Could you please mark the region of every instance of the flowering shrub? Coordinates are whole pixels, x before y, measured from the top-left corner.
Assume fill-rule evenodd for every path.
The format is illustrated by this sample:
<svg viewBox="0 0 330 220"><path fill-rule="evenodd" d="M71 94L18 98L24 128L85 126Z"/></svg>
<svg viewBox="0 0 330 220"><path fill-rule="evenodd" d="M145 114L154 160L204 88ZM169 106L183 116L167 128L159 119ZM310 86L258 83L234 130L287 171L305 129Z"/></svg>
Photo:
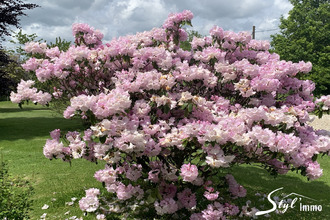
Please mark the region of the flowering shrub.
<svg viewBox="0 0 330 220"><path fill-rule="evenodd" d="M48 104L48 102L50 102L52 98L50 94L46 92L45 93L41 91L37 92L37 89L35 88L29 88L34 85L34 81L30 80L27 81L21 80L17 87L17 93L12 92L10 97L12 102L15 103L20 104L25 100L30 100L34 102L34 103L38 103L44 105Z"/></svg>
<svg viewBox="0 0 330 220"><path fill-rule="evenodd" d="M210 30L210 36L192 39L190 52L180 49L180 43L188 38L182 26L190 23L193 16L190 11L169 15L162 28L155 28L150 31L113 39L110 43L102 44L102 34L85 24L73 24L75 43L66 52L53 48L49 49L41 44L28 44L26 50L43 58L32 57L22 66L28 71L34 71L38 80L53 86L46 93L28 92L32 83L22 81L17 93L12 93L12 100L19 103L29 97L42 104L49 102L49 98L71 100L63 114L66 119L78 116L90 123L90 127L82 133L74 131L63 134L58 129L51 132L51 137L44 146L44 155L50 159L60 158L66 162L81 157L93 162L100 160L107 162L105 168L96 172L94 177L104 185L105 189L88 189L79 204L82 211L95 213L98 219L118 217L125 213L132 217L167 218L174 216L193 219L218 219L230 216L253 216L257 209L238 205L239 198L246 197L246 191L230 173L230 167L247 163L259 163L273 175L286 173L295 170L313 180L322 175L322 170L316 160L317 154L329 154L330 144L329 132L319 130L315 131L306 122L310 121L309 112L317 111L321 113L328 110L330 96L317 100L313 97L314 83L294 78L299 73L308 73L312 67L311 63L300 62L296 63L281 61L278 55L268 52L269 42L252 40L247 32L233 33L216 26Z"/></svg>

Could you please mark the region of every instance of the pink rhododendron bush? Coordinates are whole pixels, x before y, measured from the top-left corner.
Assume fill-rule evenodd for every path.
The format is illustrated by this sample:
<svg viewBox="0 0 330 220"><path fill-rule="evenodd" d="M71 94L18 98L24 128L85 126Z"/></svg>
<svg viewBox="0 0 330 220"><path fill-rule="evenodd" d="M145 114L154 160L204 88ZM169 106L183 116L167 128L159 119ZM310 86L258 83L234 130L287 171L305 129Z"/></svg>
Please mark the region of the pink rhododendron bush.
<svg viewBox="0 0 330 220"><path fill-rule="evenodd" d="M26 51L35 55L23 65L25 70L35 72L36 79L45 85L50 85L48 91L39 91L33 87L33 81L21 82L16 93L11 94L12 101L18 103L28 100L42 104L57 100L68 100L64 118L80 117L91 125L84 132L73 131L63 134L59 129L52 131L43 149L44 157L66 161L83 157L91 162L106 161L105 168L96 172L94 176L96 180L103 183L104 189L90 188L79 202L82 211L94 213L100 219L120 217L124 213L131 217L165 218L178 217L185 219L220 219L253 216L257 209L244 204L242 197L246 197L246 190L230 173L230 168L239 164L259 163L272 174L284 174L290 171L297 171L311 180L322 176L322 170L316 159L318 154L329 154L330 146L329 131L315 130L305 122L310 122L309 112L329 113L329 95L318 99L313 97L314 84L310 81L296 79L296 75L309 73L313 64L304 62L294 63L280 60L279 55L269 52L269 42L252 40L249 33L226 31L216 26L211 29L209 37L193 38L190 52L180 48L180 42L187 40L187 34L182 27L190 23L193 16L189 10L178 14L170 14L162 27L134 35L117 38L106 44L102 43L103 34L85 24L73 24L75 43L66 51L33 42L26 45Z"/></svg>

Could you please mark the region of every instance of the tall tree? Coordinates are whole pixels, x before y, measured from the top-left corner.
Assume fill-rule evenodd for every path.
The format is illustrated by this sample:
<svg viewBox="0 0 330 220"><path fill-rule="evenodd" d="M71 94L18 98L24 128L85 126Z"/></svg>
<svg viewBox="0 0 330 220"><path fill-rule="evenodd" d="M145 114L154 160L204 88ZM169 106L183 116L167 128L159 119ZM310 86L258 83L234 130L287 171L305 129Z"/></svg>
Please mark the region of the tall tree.
<svg viewBox="0 0 330 220"><path fill-rule="evenodd" d="M13 26L19 28L20 18L22 16L26 16L26 15L23 10L35 9L33 8L39 7L38 5L29 3L24 3L23 1L19 0L1 0L0 5L0 36L3 40L4 36L10 36L10 26Z"/></svg>
<svg viewBox="0 0 330 220"><path fill-rule="evenodd" d="M33 9L40 6L33 4L29 3L25 3L20 0L1 0L0 3L0 40L3 40L5 36L10 36L10 27L13 26L19 29L20 17L27 15L23 12L26 10ZM10 87L14 83L11 79L7 77L7 73L4 69L6 68L8 64L14 62L14 60L11 60L6 52L2 47L1 41L0 42L0 95L8 95Z"/></svg>
<svg viewBox="0 0 330 220"><path fill-rule="evenodd" d="M309 61L313 63L313 69L310 75L299 77L313 80L316 84L315 95L326 94L330 94L330 14L330 0L289 0L293 6L293 9L289 12L289 16L287 18L281 17L279 27L281 30L280 34L273 35L271 44L274 48L275 52L281 56L281 59L297 62L300 60Z"/></svg>

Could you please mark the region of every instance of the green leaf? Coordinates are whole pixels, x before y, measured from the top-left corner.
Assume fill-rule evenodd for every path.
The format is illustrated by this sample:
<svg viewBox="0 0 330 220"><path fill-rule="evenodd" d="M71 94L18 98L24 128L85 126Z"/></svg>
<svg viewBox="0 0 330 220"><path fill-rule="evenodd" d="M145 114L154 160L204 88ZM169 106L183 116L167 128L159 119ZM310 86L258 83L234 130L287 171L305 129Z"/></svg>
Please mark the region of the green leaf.
<svg viewBox="0 0 330 220"><path fill-rule="evenodd" d="M156 201L156 197L154 197L151 193L147 198L146 202L149 204L154 203Z"/></svg>
<svg viewBox="0 0 330 220"><path fill-rule="evenodd" d="M157 187L156 191L156 195L159 200L162 200L162 197Z"/></svg>
<svg viewBox="0 0 330 220"><path fill-rule="evenodd" d="M105 143L107 136L103 136L99 138L100 141L103 145Z"/></svg>
<svg viewBox="0 0 330 220"><path fill-rule="evenodd" d="M167 103L163 108L164 113L166 114L170 112L170 107Z"/></svg>
<svg viewBox="0 0 330 220"><path fill-rule="evenodd" d="M193 103L189 103L188 106L188 112L191 113L193 109Z"/></svg>
<svg viewBox="0 0 330 220"><path fill-rule="evenodd" d="M201 149L199 149L195 152L198 154L201 154L205 152Z"/></svg>
<svg viewBox="0 0 330 220"><path fill-rule="evenodd" d="M181 107L182 110L186 109L188 105L188 103L184 103Z"/></svg>
<svg viewBox="0 0 330 220"><path fill-rule="evenodd" d="M275 159L277 157L278 153L279 152L274 152L272 155L272 159Z"/></svg>
<svg viewBox="0 0 330 220"><path fill-rule="evenodd" d="M316 161L318 157L318 154L314 154L312 158L312 161Z"/></svg>

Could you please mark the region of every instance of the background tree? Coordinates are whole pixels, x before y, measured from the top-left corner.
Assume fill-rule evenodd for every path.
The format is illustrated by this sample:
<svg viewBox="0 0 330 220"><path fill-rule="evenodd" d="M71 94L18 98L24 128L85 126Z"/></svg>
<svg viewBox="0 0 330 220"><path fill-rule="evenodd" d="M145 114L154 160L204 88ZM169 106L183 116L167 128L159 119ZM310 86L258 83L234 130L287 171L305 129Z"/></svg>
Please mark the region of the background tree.
<svg viewBox="0 0 330 220"><path fill-rule="evenodd" d="M4 36L10 36L10 26L14 26L19 29L20 16L26 16L26 14L22 11L26 10L33 9L40 6L35 4L27 3L22 2L24 1L18 0L2 0L0 4L0 36L3 40Z"/></svg>
<svg viewBox="0 0 330 220"><path fill-rule="evenodd" d="M33 9L40 6L29 3L25 3L20 0L1 0L0 5L0 39L3 41L5 36L9 36L11 35L10 31L10 27L13 26L19 29L20 16L27 16L23 11ZM0 43L0 96L4 96L9 95L10 89L15 85L15 81L10 78L7 73L8 65L15 63L15 59L11 59L10 55L3 49L1 42Z"/></svg>
<svg viewBox="0 0 330 220"><path fill-rule="evenodd" d="M16 85L13 80L12 80L8 77L7 72L5 69L13 62L7 54L1 47L0 49L0 97L4 97L9 95L10 91L10 89L16 86Z"/></svg>
<svg viewBox="0 0 330 220"><path fill-rule="evenodd" d="M315 95L330 94L330 23L330 0L289 0L293 6L293 8L289 13L288 18L281 17L279 27L281 30L280 34L273 35L271 44L274 48L275 52L281 56L281 59L297 62L300 60L309 61L313 63L313 69L310 75L303 76L303 78L313 80L316 84Z"/></svg>

